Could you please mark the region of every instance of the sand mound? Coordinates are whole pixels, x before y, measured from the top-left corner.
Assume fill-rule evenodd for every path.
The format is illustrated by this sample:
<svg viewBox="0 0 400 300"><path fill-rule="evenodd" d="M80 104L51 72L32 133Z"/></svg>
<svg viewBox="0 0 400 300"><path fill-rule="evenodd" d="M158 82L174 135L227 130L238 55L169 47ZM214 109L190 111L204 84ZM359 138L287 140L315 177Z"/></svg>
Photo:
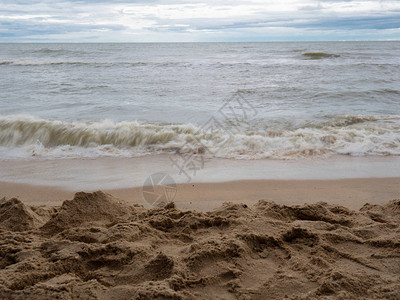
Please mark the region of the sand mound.
<svg viewBox="0 0 400 300"><path fill-rule="evenodd" d="M42 227L43 230L53 234L64 230L68 228L83 225L86 223L99 221L102 222L108 221L109 222L116 222L124 219L128 219L132 210L129 206L122 201L111 196L111 195L98 191L99 192L89 193L82 192L76 193L74 199L65 201L58 212Z"/></svg>
<svg viewBox="0 0 400 300"><path fill-rule="evenodd" d="M399 221L400 219L400 199L395 199L383 206L377 205L365 204L361 209L361 211L365 212L371 219L377 222L386 223L390 221Z"/></svg>
<svg viewBox="0 0 400 300"><path fill-rule="evenodd" d="M52 299L57 297L63 299L77 298L96 299L217 299L291 299L399 299L400 281L400 223L399 200L394 200L384 206L366 205L358 212L322 203L298 206L285 206L262 200L252 208L242 204L225 203L222 207L210 212L180 211L171 204L168 208L148 209L129 206L107 194L97 192L92 194L78 193L72 201L66 201L54 214L41 230L14 232L2 223L9 224L8 218L1 222L0 239L0 299L24 299L29 298ZM10 200L9 206L23 207L23 203Z"/></svg>
<svg viewBox="0 0 400 300"><path fill-rule="evenodd" d="M14 198L7 200L4 197L0 202L0 228L12 231L23 231L33 229L38 227L44 224L46 217L42 215L39 215L33 211L30 207L25 206L20 200Z"/></svg>

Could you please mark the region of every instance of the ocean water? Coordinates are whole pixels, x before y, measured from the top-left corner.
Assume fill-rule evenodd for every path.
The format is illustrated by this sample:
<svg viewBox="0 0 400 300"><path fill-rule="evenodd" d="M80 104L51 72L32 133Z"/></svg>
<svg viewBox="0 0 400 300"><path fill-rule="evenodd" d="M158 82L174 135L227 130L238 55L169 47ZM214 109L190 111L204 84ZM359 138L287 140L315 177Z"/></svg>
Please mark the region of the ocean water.
<svg viewBox="0 0 400 300"><path fill-rule="evenodd" d="M147 154L170 153L201 153L207 156L240 159L285 159L324 158L335 155L368 156L400 156L400 42L313 42L309 43L207 43L135 44L0 44L0 159L55 159L71 157L134 157Z"/></svg>

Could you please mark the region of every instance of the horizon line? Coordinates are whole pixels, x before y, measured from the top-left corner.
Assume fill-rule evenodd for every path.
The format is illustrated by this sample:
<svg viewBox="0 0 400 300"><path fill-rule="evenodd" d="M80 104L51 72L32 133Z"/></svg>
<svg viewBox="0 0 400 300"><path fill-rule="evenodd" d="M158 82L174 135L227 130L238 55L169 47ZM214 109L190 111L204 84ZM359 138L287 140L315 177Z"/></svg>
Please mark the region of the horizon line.
<svg viewBox="0 0 400 300"><path fill-rule="evenodd" d="M99 42L91 41L36 41L13 41L8 42L0 40L0 44L63 44L176 44L185 43L189 44L200 43L318 43L325 42L323 43L334 42L400 42L400 38L398 39L372 40L367 39L363 40L307 40L301 41L297 40L289 41L291 40L285 41L274 40L270 41L169 41L171 42L165 41L144 42L140 41L131 42L125 41L97 41Z"/></svg>

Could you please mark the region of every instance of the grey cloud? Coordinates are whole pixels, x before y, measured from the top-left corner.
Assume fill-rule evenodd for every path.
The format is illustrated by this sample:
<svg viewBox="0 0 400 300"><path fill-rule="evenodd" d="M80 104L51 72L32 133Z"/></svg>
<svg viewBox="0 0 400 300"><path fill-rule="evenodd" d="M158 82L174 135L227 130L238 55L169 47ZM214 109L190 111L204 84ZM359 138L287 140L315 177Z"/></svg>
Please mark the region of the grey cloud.
<svg viewBox="0 0 400 300"><path fill-rule="evenodd" d="M18 21L14 22L0 22L0 28L7 29L7 32L0 32L0 36L12 37L33 36L37 35L60 34L71 33L86 32L96 30L104 30L119 31L124 30L127 28L121 25L107 24L101 25L79 24L62 23L54 24L41 24L30 21Z"/></svg>
<svg viewBox="0 0 400 300"><path fill-rule="evenodd" d="M93 33L93 37L101 37L99 31L104 30L115 32L122 40L125 33L132 33L144 36L149 32L161 35L169 32L178 34L196 34L192 32L212 31L221 33L239 30L254 30L258 33L265 28L269 30L286 28L302 30L319 30L323 31L344 30L350 32L354 30L383 30L400 28L400 11L395 9L389 10L365 10L348 12L345 17L325 7L330 5L346 3L351 6L351 0L329 0L298 2L296 11L269 11L267 2L265 5L242 0L229 2L233 6L241 4L251 8L247 14L232 16L221 17L202 15L195 18L185 17L184 13L189 11L201 3L192 1L164 0L133 1L119 0L114 1L102 0L15 0L2 0L0 10L0 38L12 38L37 37L51 35L57 35L61 37L66 34L84 32ZM175 14L161 19L157 9L149 10L152 6L166 4L176 5L170 10ZM219 12L230 7L226 2L207 0L202 4ZM127 10L122 9L123 5L127 5ZM380 3L387 3L387 1L376 1ZM141 11L146 4L146 11ZM358 5L363 2L358 1Z"/></svg>

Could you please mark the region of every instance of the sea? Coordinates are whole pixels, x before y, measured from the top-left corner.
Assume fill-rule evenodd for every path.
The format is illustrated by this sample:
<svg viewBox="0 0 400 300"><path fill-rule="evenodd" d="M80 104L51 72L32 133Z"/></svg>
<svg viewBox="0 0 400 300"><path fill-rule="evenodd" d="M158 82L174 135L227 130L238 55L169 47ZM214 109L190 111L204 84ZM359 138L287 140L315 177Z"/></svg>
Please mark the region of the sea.
<svg viewBox="0 0 400 300"><path fill-rule="evenodd" d="M70 43L0 44L0 160L57 160L66 158L131 157L164 154L193 154L219 158L254 160L285 160L324 159L334 156L400 156L400 42L382 42L189 43L112 43L88 44Z"/></svg>

